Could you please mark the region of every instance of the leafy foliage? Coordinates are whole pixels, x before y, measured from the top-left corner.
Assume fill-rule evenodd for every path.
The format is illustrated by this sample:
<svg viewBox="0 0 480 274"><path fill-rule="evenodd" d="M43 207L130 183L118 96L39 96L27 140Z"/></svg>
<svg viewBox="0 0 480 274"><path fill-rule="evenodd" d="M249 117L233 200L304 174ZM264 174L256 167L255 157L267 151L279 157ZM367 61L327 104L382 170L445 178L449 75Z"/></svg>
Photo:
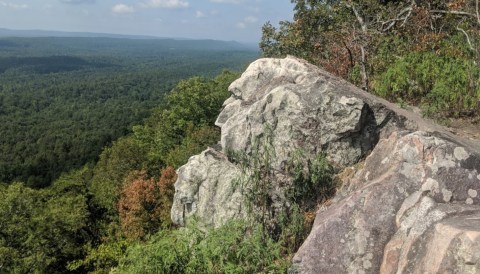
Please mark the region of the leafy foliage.
<svg viewBox="0 0 480 274"><path fill-rule="evenodd" d="M0 81L14 80L13 75L18 72L18 88L22 84L23 78L32 75L32 82L25 82L33 89L37 79L60 79L60 85L52 88L52 93L41 91L22 97L12 92L3 93L0 89L0 103L9 107L0 109L0 117L7 119L6 127L13 126L16 130L25 123L17 122L18 114L32 115L27 111L21 110L29 96L41 95L43 99L30 103L29 108L48 111L46 116L56 127L58 119L63 118L63 110L68 108L69 97L62 88L72 89L78 108L68 110L79 124L60 121L58 125L65 128L65 132L55 137L58 143L52 142L50 132L42 132L44 140L39 138L35 148L45 152L37 161L41 168L33 167L25 171L13 154L7 154L11 159L6 166L0 157L0 169L3 180L11 184L0 184L0 272L17 273L50 273L81 272L106 273L116 266L130 245L137 241L144 241L157 232L164 233L172 228L170 217L176 174L173 167L166 167L167 162L177 167L185 163L191 155L197 153L218 141L220 131L212 126L223 102L229 95L227 87L239 74L226 71L213 78L196 77L183 81L167 95L160 94L166 86L160 86L151 91L157 99L147 96L150 83L144 81L145 77L157 81L171 76L169 84L192 71L173 64L170 75L157 75L168 68L153 68L159 64L150 63L152 56L141 54L144 61L135 65L129 73L121 68L92 68L87 61L69 71L53 72L47 76L37 71L38 66L48 66L47 58L26 60L17 67L11 64L0 77ZM104 129L117 127L115 121L122 123L128 120L128 128L135 119L129 109L143 117L147 114L155 103L157 107L144 123L133 127L132 134L117 138L128 133L126 129L118 135L108 137L106 142L94 139L83 140L81 134L95 137L96 132L88 132L87 125ZM64 154L75 149L60 142L72 140L80 142L82 150L75 151L79 156L91 152L94 156L79 160L78 164L98 158L98 163L60 176L49 186L37 189L30 188L48 185L47 181L58 177L62 170L74 168L69 161L76 159L74 154ZM118 97L119 102L130 105L113 113L107 103L117 99L115 93L109 92L113 87L122 91L128 90L126 97ZM24 146L22 140L17 141L18 147L7 148L22 151L25 163L29 165L30 137L37 138L27 134ZM97 147L110 143L98 157L88 143L94 140ZM134 97L151 105L143 109L128 97ZM51 159L50 145L58 149L58 158ZM10 183L10 179L23 177L29 186L22 183ZM127 85L121 80L126 74L128 79L139 78ZM101 109L99 117L94 116L96 109L91 102ZM54 99L55 109L48 109L53 104L46 100L50 97ZM78 72L87 77L73 81ZM197 52L199 60L210 55ZM6 132L5 137L12 140L18 138ZM112 84L117 80L119 85L104 85L103 79ZM208 74L218 68L214 66L204 71ZM82 122L82 114L89 117L88 123ZM40 88L48 88L49 82L45 80ZM90 83L93 93L84 92ZM121 60L122 65L131 65L129 60ZM53 167L58 159L63 164ZM17 100L21 105L13 104L11 100ZM94 77L93 81L85 81L89 77ZM74 128L79 125L83 126L81 130ZM80 140L72 139L73 133ZM196 60L187 60L194 65ZM35 65L28 68L28 62Z"/></svg>
<svg viewBox="0 0 480 274"><path fill-rule="evenodd" d="M261 225L252 226L240 221L231 221L217 229L210 229L205 232L200 230L193 223L185 229L159 233L146 243L131 246L127 251L127 256L121 260L119 268L115 270L119 273L263 273L281 273L286 271L288 264L283 257L281 244L270 238L264 239Z"/></svg>
<svg viewBox="0 0 480 274"><path fill-rule="evenodd" d="M197 133L196 142L200 142L198 134L203 134L202 138L212 139L214 133L209 129L210 133L205 135L206 131L194 133L198 128L213 126L215 120L221 108L223 103L229 96L228 89L229 84L239 75L228 71L224 71L213 80L199 77L194 77L180 82L165 99L164 105L156 109L143 126L138 126L134 127L134 135L140 144L148 150L147 156L149 161L149 167L148 172L151 173L165 166L167 159L174 160L175 155L170 152L175 149L180 153L189 145L181 143L189 132L191 134L185 142L192 140ZM172 165L184 164L175 160Z"/></svg>
<svg viewBox="0 0 480 274"><path fill-rule="evenodd" d="M125 257L120 260L119 266L115 271L119 273L285 273L289 267L291 257L306 237L311 227L311 218L305 217L315 210L316 204L328 198L335 192L332 178L333 172L324 155L320 155L305 166L305 157L301 157L300 152L289 164L286 173L292 177L292 182L285 190L289 205L284 205L281 211L272 205L272 189L276 171L272 167L275 157L272 135L266 125L266 133L263 139L258 141L250 157L238 152L231 152L229 156L242 165L245 174L240 181L249 210L250 221L232 220L217 229L209 228L203 229L193 220L186 228L170 231L160 231L145 243L140 243L129 247ZM274 216L274 212L280 215Z"/></svg>
<svg viewBox="0 0 480 274"><path fill-rule="evenodd" d="M209 145L215 144L218 140L220 135L220 131L217 127L204 126L194 129L187 129L185 138L181 141L183 142L172 149L169 152L166 156L166 164L175 168L177 168L186 163L191 156L199 153L205 148Z"/></svg>
<svg viewBox="0 0 480 274"><path fill-rule="evenodd" d="M213 128L213 123L221 108L223 101L229 96L227 87L238 75L234 73L225 71L213 79L209 79L197 77L182 81L170 94L165 97L165 102L153 112L143 125L134 126L134 133L113 143L112 147L104 149L96 166L91 186L91 190L94 195L94 201L106 211L106 215L112 220L116 214L118 200L127 175L135 171L145 170L147 177L158 177L158 172L168 164L177 167L186 163L189 157L218 141L220 130Z"/></svg>
<svg viewBox="0 0 480 274"><path fill-rule="evenodd" d="M130 137L124 137L114 142L112 146L104 149L100 155L100 159L95 166L93 178L91 184L90 189L94 196L94 200L97 205L105 209L108 214L114 214L116 210L117 199L120 193L120 189L127 175L136 170L140 170L144 168L144 164L147 160L145 154L147 153L146 149L142 148L134 138Z"/></svg>
<svg viewBox="0 0 480 274"><path fill-rule="evenodd" d="M91 237L93 228L90 217L89 202L86 193L86 183L91 176L88 167L59 178L52 187L42 190L35 190L27 187L20 183L15 183L1 188L0 195L0 264L4 273L42 273L63 272L68 261L83 255L82 244L88 241Z"/></svg>
<svg viewBox="0 0 480 274"><path fill-rule="evenodd" d="M227 87L238 75L225 71L213 79L196 77L183 81L166 97L164 102L143 125L139 125L134 128L134 134L121 138L103 151L97 164L93 170L93 177L89 189L92 194L97 217L95 225L99 228L96 235L96 240L84 247L86 254L83 259L76 259L69 265L69 269L105 272L117 265L125 250L132 242L146 240L157 232L161 234L172 229L170 215L174 192L173 186L176 180L176 174L173 167L166 167L165 162L176 167L184 164L189 157L205 149L207 145L217 143L219 136L219 130L213 127L214 120L221 109L221 105L228 95ZM188 111L189 107L197 111ZM159 148L163 149L163 153L159 153Z"/></svg>
<svg viewBox="0 0 480 274"><path fill-rule="evenodd" d="M133 126L139 124L162 102L163 96L181 80L196 75L212 77L225 68L242 68L244 64L256 57L257 53L235 44L213 41L137 40L128 39L88 38L2 38L0 56L0 158L0 182L23 181L26 185L38 188L48 186L64 172L81 167L85 164L95 162L103 148L119 138L130 133Z"/></svg>
<svg viewBox="0 0 480 274"><path fill-rule="evenodd" d="M170 214L169 214L172 204L174 190L173 186L176 180L176 172L172 167L168 167L161 172L160 182L155 182L154 178L146 178L145 172L135 172L127 177L118 204L120 218L122 230L128 239L138 239L143 237L148 234L152 234L161 228L168 228L171 224Z"/></svg>
<svg viewBox="0 0 480 274"><path fill-rule="evenodd" d="M98 246L94 248L88 242L84 247L86 254L84 258L69 262L66 268L71 271L77 271L81 270L99 274L102 273L109 273L110 269L116 267L118 264L118 262L124 255L128 246L128 242L125 240L121 240L117 241L114 241L103 243Z"/></svg>
<svg viewBox="0 0 480 274"><path fill-rule="evenodd" d="M383 73L378 76L376 83L376 92L381 95L392 100L406 100L410 102L415 102L422 105L427 114L434 116L440 113L450 117L469 116L474 114L479 106L480 82L478 81L480 74L480 68L476 65L468 60L445 54L432 53L432 52L411 53L397 60ZM453 41L456 37L448 39Z"/></svg>
<svg viewBox="0 0 480 274"><path fill-rule="evenodd" d="M294 22L281 22L278 29L269 23L264 24L262 40L260 46L265 56L280 56L291 54L308 60L335 74L351 81L365 89L394 100L418 105L424 108L425 114L438 117L478 117L480 113L480 97L478 79L478 68L480 53L480 19L476 2L472 0L428 1L378 1L374 0L362 1L353 0L321 1L291 0L295 5Z"/></svg>
<svg viewBox="0 0 480 274"><path fill-rule="evenodd" d="M303 209L310 210L314 209L315 205L324 201L333 196L335 192L335 187L333 179L334 172L332 167L328 162L325 155L319 154L315 159L311 160L304 156L304 153L298 152L292 158L287 168L289 173L292 177L292 185L287 193L287 197L292 201L300 205Z"/></svg>

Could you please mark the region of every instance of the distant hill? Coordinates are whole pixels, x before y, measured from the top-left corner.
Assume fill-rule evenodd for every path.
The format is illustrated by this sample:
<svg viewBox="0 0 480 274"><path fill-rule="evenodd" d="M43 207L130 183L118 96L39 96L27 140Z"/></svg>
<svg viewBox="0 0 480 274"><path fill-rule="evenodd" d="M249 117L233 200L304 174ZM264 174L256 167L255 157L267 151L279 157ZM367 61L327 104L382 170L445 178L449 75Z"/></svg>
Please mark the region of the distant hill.
<svg viewBox="0 0 480 274"><path fill-rule="evenodd" d="M203 41L199 44L207 45L211 50L211 47L222 49L233 49L237 48L243 50L258 50L258 46L253 44L246 44L233 41L226 41L206 39L171 38L142 35L129 35L105 33L79 32L67 32L43 30L15 30L3 28L0 28L0 38L48 38L104 38L121 39L144 40L153 40L170 41L173 43L182 43L179 41ZM198 43L194 43L194 47L198 46ZM216 46L212 45L216 44Z"/></svg>
<svg viewBox="0 0 480 274"><path fill-rule="evenodd" d="M102 37L117 38L140 39L158 39L159 37L139 35L129 35L115 34L101 33L79 32L65 32L59 31L37 30L15 30L0 28L0 37Z"/></svg>

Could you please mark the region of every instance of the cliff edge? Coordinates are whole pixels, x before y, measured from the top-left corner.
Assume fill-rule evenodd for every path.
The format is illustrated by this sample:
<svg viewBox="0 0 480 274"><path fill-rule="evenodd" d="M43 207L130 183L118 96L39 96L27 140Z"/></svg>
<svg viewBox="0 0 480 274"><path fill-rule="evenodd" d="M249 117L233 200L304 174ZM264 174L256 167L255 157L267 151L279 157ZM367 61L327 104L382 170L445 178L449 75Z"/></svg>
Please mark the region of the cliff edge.
<svg viewBox="0 0 480 274"><path fill-rule="evenodd" d="M318 210L312 231L293 259L291 273L480 273L480 146L478 142L458 137L418 116L361 90L300 59L288 57L284 59L260 59L251 64L241 77L229 86L232 96L226 101L216 123L221 129L221 144L190 158L187 164L179 168L173 207L171 213L173 222L183 226L187 220L194 217L201 223L218 227L231 218L244 218L246 214L241 184L235 183L242 174L242 167L228 156L234 152L252 155L258 145L268 138L275 150L272 166L273 170L282 170L291 157L300 150L306 159L313 159L320 153L325 154L337 172L337 178L341 183L336 195L328 206L324 205ZM281 186L290 179L278 171L272 180L273 206L281 207L284 200Z"/></svg>

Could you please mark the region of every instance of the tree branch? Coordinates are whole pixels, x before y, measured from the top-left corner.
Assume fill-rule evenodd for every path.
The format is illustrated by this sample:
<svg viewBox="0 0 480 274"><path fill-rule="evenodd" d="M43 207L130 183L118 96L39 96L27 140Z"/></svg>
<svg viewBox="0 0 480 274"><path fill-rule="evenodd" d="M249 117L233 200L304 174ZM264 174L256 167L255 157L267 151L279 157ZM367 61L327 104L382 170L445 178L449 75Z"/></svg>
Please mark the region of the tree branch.
<svg viewBox="0 0 480 274"><path fill-rule="evenodd" d="M467 42L471 50L474 51L475 49L467 32L463 29L458 26L463 22L461 21L456 27L456 29L464 34L467 40Z"/></svg>
<svg viewBox="0 0 480 274"><path fill-rule="evenodd" d="M389 21L380 22L382 23L382 31L387 31L394 27L397 22L402 21L403 21L402 26L405 24L411 14L412 9L411 5L410 7L408 7L399 12L396 18L388 20ZM400 17L404 14L407 13L408 11L408 14L404 17ZM389 25L385 28L383 28L384 24L385 25L387 24Z"/></svg>
<svg viewBox="0 0 480 274"><path fill-rule="evenodd" d="M382 27L381 31L384 32L389 30L395 26L397 22L402 21L404 22L400 25L403 27L406 23L409 17L410 17L414 7L416 4L415 0L412 0L409 6L403 9L397 14L396 18L386 21L380 23L382 23ZM387 23L388 25L385 29L384 27ZM404 16L402 16L406 13L408 13Z"/></svg>
<svg viewBox="0 0 480 274"><path fill-rule="evenodd" d="M476 12L477 22L480 26L480 19L479 4L479 0L476 0Z"/></svg>
<svg viewBox="0 0 480 274"><path fill-rule="evenodd" d="M469 16L475 18L477 18L478 17L474 14L468 12L452 10L453 11L439 10L431 10L428 12L432 13L449 14L465 16ZM477 4L478 2L478 0L477 0Z"/></svg>
<svg viewBox="0 0 480 274"><path fill-rule="evenodd" d="M361 27L362 31L362 32L366 33L367 31L367 25L366 25L364 20L359 13L353 4L346 3L346 6L352 10L357 20Z"/></svg>

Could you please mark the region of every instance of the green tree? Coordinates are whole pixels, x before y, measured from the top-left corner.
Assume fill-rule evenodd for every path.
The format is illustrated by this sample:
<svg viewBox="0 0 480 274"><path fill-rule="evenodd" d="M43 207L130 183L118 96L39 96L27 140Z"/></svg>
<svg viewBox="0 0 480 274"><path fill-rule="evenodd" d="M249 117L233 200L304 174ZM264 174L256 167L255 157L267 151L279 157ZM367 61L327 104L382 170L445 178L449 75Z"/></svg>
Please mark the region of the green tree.
<svg viewBox="0 0 480 274"><path fill-rule="evenodd" d="M264 24L260 46L265 56L280 56L291 54L308 60L343 78L348 79L366 90L382 95L388 94L388 98L423 106L434 106L426 109L426 114L435 114L441 116L477 116L480 112L480 103L478 74L479 66L480 19L478 9L478 2L474 0L459 0L413 1L409 0L391 1L370 0L366 1L348 0L325 1L313 0L293 0L295 13L293 22L281 22L278 30L269 23ZM438 77L434 70L427 67L440 65L442 71L459 71L453 74L446 72L445 77ZM433 56L440 59L439 64L433 64Z"/></svg>
<svg viewBox="0 0 480 274"><path fill-rule="evenodd" d="M90 189L94 197L94 201L101 207L107 210L107 215L113 216L116 212L116 206L121 189L125 179L132 171L143 169L146 161L146 149L138 144L137 140L130 136L122 138L114 142L112 146L104 149L94 169L94 174Z"/></svg>
<svg viewBox="0 0 480 274"><path fill-rule="evenodd" d="M11 273L61 273L66 272L67 262L84 254L81 246L91 239L92 235L89 212L89 202L86 193L86 185L90 172L87 167L60 177L51 188L36 190L26 187L20 183L14 183L7 187L1 187L0 196L0 253L7 256L1 256L2 272Z"/></svg>

